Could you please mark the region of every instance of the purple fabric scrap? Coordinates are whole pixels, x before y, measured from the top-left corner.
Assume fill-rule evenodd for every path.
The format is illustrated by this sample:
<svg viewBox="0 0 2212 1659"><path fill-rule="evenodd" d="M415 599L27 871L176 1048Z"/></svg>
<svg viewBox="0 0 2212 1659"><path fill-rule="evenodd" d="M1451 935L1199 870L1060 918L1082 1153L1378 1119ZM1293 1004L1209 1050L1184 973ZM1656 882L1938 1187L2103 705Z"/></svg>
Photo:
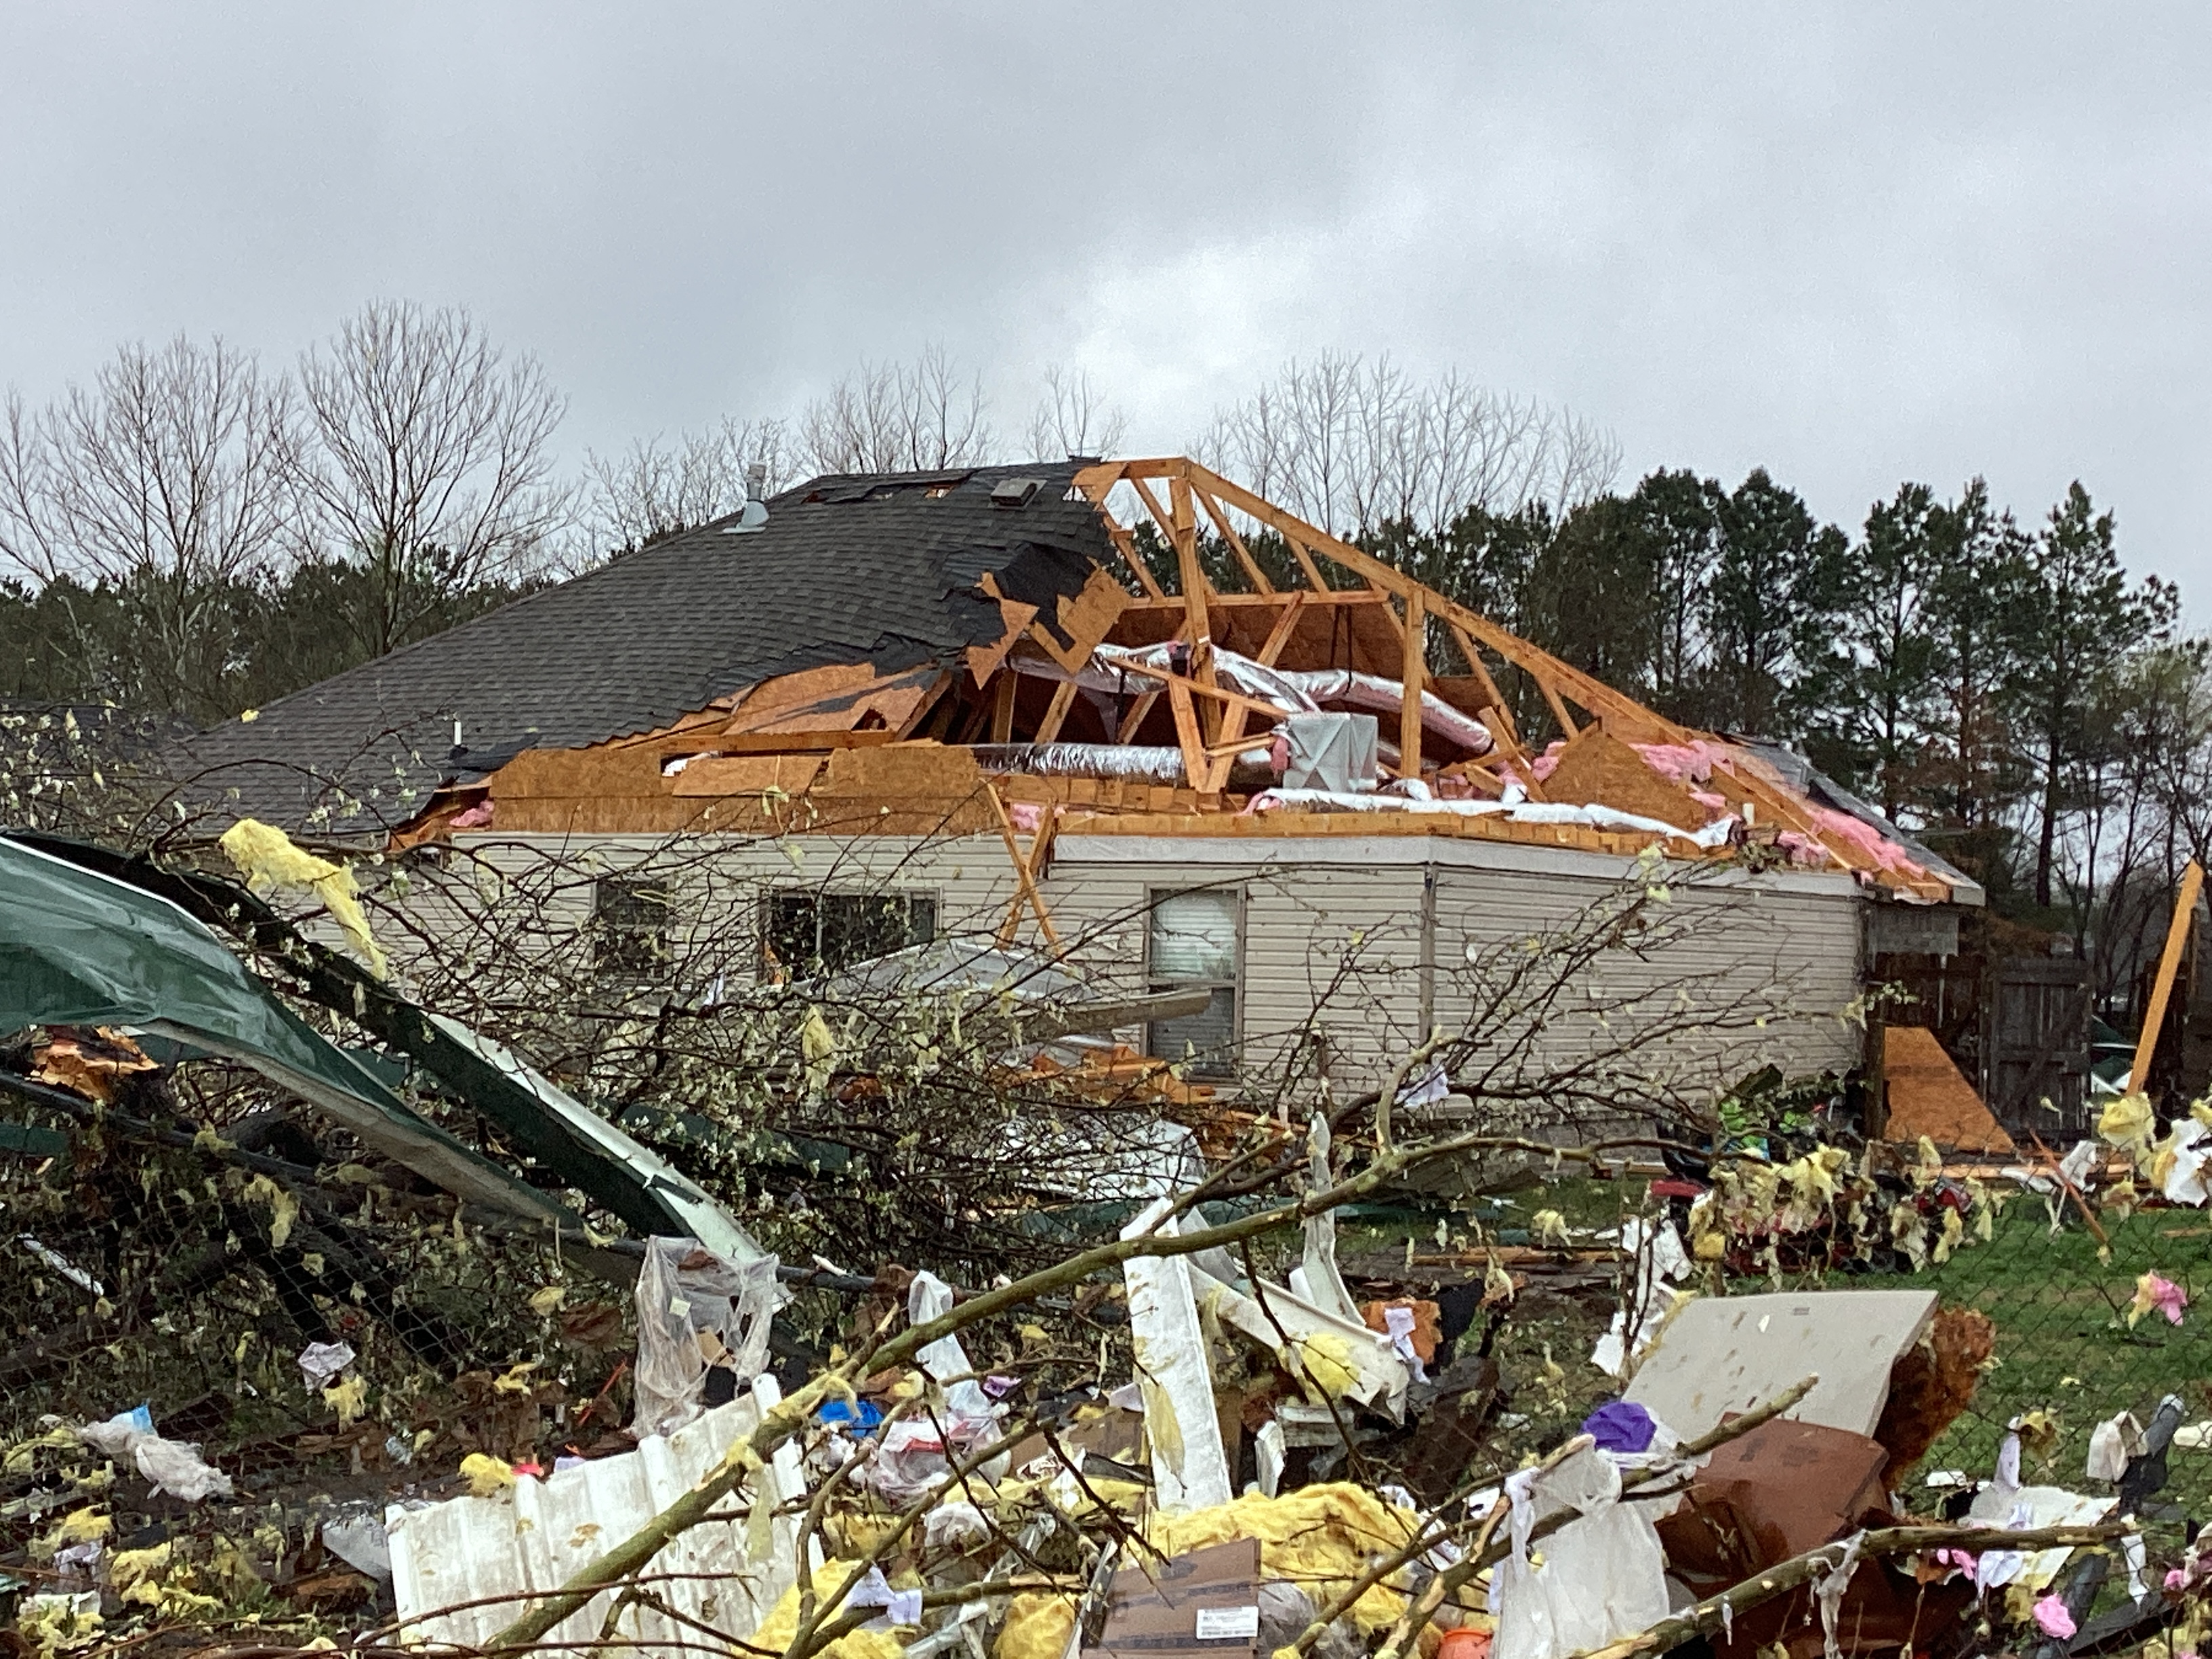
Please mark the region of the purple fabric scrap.
<svg viewBox="0 0 2212 1659"><path fill-rule="evenodd" d="M1656 1433L1656 1423L1644 1407L1615 1400L1598 1407L1583 1424L1583 1431L1594 1436L1597 1449L1619 1453L1640 1453L1650 1448Z"/></svg>

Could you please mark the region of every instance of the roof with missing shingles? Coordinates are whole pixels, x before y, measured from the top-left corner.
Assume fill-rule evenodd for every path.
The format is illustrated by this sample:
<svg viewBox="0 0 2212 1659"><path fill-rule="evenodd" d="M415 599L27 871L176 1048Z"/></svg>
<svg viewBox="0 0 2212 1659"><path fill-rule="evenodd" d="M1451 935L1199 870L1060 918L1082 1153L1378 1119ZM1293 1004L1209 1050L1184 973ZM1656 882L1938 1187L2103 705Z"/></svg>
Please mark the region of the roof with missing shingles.
<svg viewBox="0 0 2212 1659"><path fill-rule="evenodd" d="M526 747L576 747L659 727L775 675L830 663L868 660L887 672L933 659L953 663L968 646L994 642L1005 630L999 604L977 586L988 573L1007 597L1035 604L1079 592L1096 564L1111 563L1113 550L1096 508L1071 489L1074 463L1030 464L933 473L824 476L771 498L763 530L733 533L734 516L663 540L487 615L316 684L190 739L175 754L191 798L216 810L334 834L370 833L411 820L441 784L484 775ZM1019 507L994 502L993 487L1009 478L1036 478L1041 486Z"/></svg>

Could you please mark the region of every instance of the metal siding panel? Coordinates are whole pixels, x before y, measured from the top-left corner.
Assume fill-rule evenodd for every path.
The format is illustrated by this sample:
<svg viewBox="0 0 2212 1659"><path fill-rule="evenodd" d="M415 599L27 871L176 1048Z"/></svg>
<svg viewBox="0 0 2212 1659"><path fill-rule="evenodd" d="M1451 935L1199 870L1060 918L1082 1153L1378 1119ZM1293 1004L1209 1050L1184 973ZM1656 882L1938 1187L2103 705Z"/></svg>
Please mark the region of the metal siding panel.
<svg viewBox="0 0 2212 1659"><path fill-rule="evenodd" d="M511 1492L491 1498L463 1497L419 1507L392 1505L385 1516L404 1642L480 1646L517 1616L521 1595L554 1589L640 1528L708 1473L736 1439L750 1433L781 1396L772 1378L763 1377L750 1395L707 1413L667 1437L648 1436L634 1452L583 1462L539 1479L521 1475ZM795 1577L796 1522L777 1522L778 1535L764 1562L750 1561L742 1524L714 1522L692 1529L655 1559L653 1571L683 1576L657 1587L681 1613L738 1639L750 1634ZM672 1659L697 1641L697 1633L647 1607L626 1613L620 1631L637 1642L631 1652ZM613 1597L605 1593L550 1633L547 1642L590 1650ZM780 1457L755 1479L779 1504L802 1492L794 1459Z"/></svg>

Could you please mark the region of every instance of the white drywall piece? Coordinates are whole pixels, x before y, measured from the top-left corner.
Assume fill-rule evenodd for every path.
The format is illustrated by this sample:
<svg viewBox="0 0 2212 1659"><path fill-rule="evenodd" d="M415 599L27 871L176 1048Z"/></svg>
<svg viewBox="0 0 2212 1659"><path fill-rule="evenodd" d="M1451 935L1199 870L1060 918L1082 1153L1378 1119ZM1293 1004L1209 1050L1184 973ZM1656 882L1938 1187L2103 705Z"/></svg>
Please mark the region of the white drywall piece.
<svg viewBox="0 0 2212 1659"><path fill-rule="evenodd" d="M1819 1382L1789 1417L1871 1436L1887 1403L1891 1367L1925 1330L1939 1299L1935 1291L1823 1291L1698 1299L1682 1307L1663 1329L1623 1395L1687 1440L1707 1433L1727 1413L1746 1412L1813 1374Z"/></svg>
<svg viewBox="0 0 2212 1659"><path fill-rule="evenodd" d="M1214 1402L1211 1368L1194 1297L1192 1271L1185 1257L1134 1256L1124 1264L1135 1364L1144 1402L1158 1506L1168 1510L1201 1509L1227 1503L1234 1494ZM1123 1239L1154 1233L1172 1237L1179 1231L1170 1215L1175 1200L1163 1197L1138 1215L1122 1230Z"/></svg>

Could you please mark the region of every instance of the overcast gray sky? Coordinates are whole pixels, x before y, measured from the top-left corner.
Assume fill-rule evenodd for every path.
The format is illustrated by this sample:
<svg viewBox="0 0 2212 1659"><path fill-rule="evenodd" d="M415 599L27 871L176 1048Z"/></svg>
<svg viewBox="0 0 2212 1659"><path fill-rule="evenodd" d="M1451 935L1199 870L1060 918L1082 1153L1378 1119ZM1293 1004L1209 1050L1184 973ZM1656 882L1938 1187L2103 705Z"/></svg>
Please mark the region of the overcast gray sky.
<svg viewBox="0 0 2212 1659"><path fill-rule="evenodd" d="M1042 364L1087 367L1131 416L1131 449L1177 450L1229 399L1295 353L1373 351L1566 404L1619 434L1631 474L1665 464L1735 478L1761 463L1847 524L1905 476L1950 487L1975 471L2029 519L2077 476L2119 514L2124 556L2183 579L2197 622L2212 621L2212 555L2198 529L2211 366L2203 269L2212 247L2212 8L2035 5L1767 6L1019 5L0 6L0 381L44 398L127 337L219 333L284 358L372 296L469 305L503 343L537 352L573 401L563 446L617 447L632 434L792 409L857 362L939 343L985 374L1002 428L1023 427Z"/></svg>

